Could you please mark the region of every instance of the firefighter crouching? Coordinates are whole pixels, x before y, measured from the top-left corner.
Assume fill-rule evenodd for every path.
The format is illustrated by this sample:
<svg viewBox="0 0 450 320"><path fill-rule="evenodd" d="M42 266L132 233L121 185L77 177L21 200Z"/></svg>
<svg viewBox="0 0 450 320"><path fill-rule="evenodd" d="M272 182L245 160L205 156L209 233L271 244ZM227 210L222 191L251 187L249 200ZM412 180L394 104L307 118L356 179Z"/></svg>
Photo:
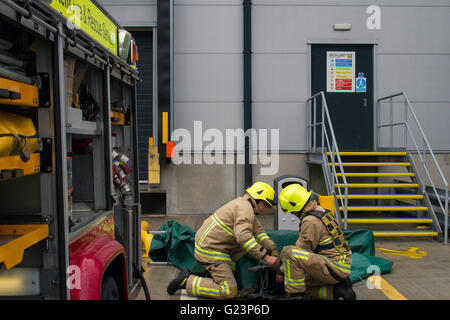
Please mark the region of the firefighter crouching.
<svg viewBox="0 0 450 320"><path fill-rule="evenodd" d="M356 296L349 281L352 259L352 252L341 228L338 224L333 213L318 204L318 200L299 184L291 184L282 190L279 197L280 204L284 213L292 213L300 219L300 226L299 235L295 246L287 246L283 248L281 255L282 264L280 268L281 274L277 275L277 282L284 282L284 286L289 298L294 299L302 299L309 298L330 300L334 299L355 300Z"/></svg>
<svg viewBox="0 0 450 320"><path fill-rule="evenodd" d="M257 182L246 190L245 195L237 198L220 207L217 211L206 219L196 233L194 255L195 259L203 265L212 278L199 277L191 274L188 269L181 271L179 275L170 282L167 288L168 294L173 294L180 288L186 289L187 293L192 296L205 297L217 299L231 299L237 296L238 286L233 274L237 260L248 253L258 260L262 259L271 267L275 269L280 265L278 248L265 232L260 222L255 215L265 211L272 206L274 199L274 190L267 183Z"/></svg>

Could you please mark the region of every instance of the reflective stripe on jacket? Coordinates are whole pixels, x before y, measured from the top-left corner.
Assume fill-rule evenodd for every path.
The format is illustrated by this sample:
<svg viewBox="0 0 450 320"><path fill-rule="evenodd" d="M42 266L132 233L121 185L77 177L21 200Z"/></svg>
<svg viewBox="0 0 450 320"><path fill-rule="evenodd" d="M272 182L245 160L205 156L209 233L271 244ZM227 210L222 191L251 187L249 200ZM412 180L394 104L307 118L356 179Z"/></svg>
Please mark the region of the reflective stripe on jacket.
<svg viewBox="0 0 450 320"><path fill-rule="evenodd" d="M227 203L206 219L198 230L195 237L195 256L198 261L204 263L209 263L222 262L231 263L248 253L258 260L263 258L267 251L277 247L275 244L268 236L264 230L260 222L256 217L252 206L248 199L255 204L253 199L246 195L243 197L239 197Z"/></svg>
<svg viewBox="0 0 450 320"><path fill-rule="evenodd" d="M316 250L319 245L323 246L332 243L332 239L331 236L322 220L313 215L309 215L305 211L300 218L301 224L299 236L295 246L312 251ZM325 258L333 266L342 272L350 274L352 259L352 252L351 250L341 253L334 247L326 250L321 250L319 254ZM313 210L326 211L318 205Z"/></svg>

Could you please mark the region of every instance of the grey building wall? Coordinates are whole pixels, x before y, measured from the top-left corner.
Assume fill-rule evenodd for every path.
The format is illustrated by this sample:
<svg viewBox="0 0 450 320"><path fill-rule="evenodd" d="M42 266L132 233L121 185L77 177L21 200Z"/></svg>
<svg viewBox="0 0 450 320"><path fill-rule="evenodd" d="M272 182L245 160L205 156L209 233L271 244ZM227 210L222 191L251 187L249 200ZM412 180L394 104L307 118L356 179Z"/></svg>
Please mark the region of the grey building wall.
<svg viewBox="0 0 450 320"><path fill-rule="evenodd" d="M355 1L284 1L254 0L253 5L253 87L254 114L253 119L255 128L280 128L281 151L305 151L305 100L310 95L309 80L309 43L316 41L345 42L375 42L376 98L400 91L406 91L435 151L449 151L450 140L445 138L450 133L450 129L443 122L450 117L448 81L450 76L450 39L445 35L450 28L450 9L448 1L429 1L425 4L418 1L374 1L381 6L381 30L369 30L366 25L368 5ZM242 126L242 1L185 1L175 1L175 127L191 128L193 121L201 119L209 127L217 128ZM333 30L333 23L352 23L352 31L340 32Z"/></svg>
<svg viewBox="0 0 450 320"><path fill-rule="evenodd" d="M157 26L157 0L97 0L121 25L127 27L152 27Z"/></svg>
<svg viewBox="0 0 450 320"><path fill-rule="evenodd" d="M412 1L374 1L370 4L381 4L381 30L369 30L366 25L368 15L366 11L367 5L356 1L278 1L256 0L254 4L254 44L256 81L255 86L255 101L261 105L261 112L268 115L268 120L277 115L277 108L273 108L274 102L282 108L302 109L303 113L305 99L309 94L309 52L308 43L314 40L336 42L357 42L375 41L375 67L376 71L375 94L377 98L401 91L406 91L430 139L433 150L450 150L450 139L441 138L449 136L450 130L442 121L450 117L448 81L450 76L450 41L446 34L450 27L449 15L450 11L449 3L441 1L428 1L427 5ZM298 134L292 130L285 129L281 135L289 137L282 149L304 149L304 145L298 143ZM352 31L333 31L333 23L352 23ZM288 126L292 127L292 120L288 120ZM274 75L270 77L262 77L267 74Z"/></svg>
<svg viewBox="0 0 450 320"><path fill-rule="evenodd" d="M326 0L305 1L297 0L253 0L252 14L253 60L253 128L279 128L281 156L279 174L288 173L306 176L306 129L305 116L306 100L310 93L310 45L317 42L346 43L375 43L375 99L401 91L406 91L434 151L439 154L439 161L447 175L449 166L450 128L446 123L450 117L450 36L450 2L441 0L420 1L416 0L381 0L365 3L355 0L336 1ZM243 16L242 0L175 0L174 18L175 82L175 128L184 128L193 132L193 123L197 120L203 121L203 131L213 127L221 130L243 128ZM162 167L162 188L168 191L168 213L198 213L212 210L232 196L243 191L243 166L221 165L167 165ZM102 0L105 6L124 26L156 25L156 0L115 0ZM381 6L381 30L369 30L365 22L369 16L365 10L372 4ZM334 23L352 23L352 31L333 31ZM254 168L254 179L271 182L274 176L260 176L258 163ZM212 192L212 185L219 185L223 188Z"/></svg>

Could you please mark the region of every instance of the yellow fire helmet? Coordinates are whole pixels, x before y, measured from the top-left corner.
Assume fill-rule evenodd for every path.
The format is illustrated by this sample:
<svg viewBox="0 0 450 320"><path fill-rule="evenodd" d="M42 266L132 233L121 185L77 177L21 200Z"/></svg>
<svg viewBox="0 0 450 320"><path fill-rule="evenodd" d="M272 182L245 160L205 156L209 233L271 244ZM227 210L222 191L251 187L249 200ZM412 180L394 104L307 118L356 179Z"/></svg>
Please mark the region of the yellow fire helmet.
<svg viewBox="0 0 450 320"><path fill-rule="evenodd" d="M301 211L309 199L311 195L311 191L308 191L299 184L290 184L282 190L279 196L280 205L284 213L297 212Z"/></svg>
<svg viewBox="0 0 450 320"><path fill-rule="evenodd" d="M275 192L271 186L266 183L262 182L256 182L245 191L254 199L257 200L264 200L271 208L274 203L274 196Z"/></svg>

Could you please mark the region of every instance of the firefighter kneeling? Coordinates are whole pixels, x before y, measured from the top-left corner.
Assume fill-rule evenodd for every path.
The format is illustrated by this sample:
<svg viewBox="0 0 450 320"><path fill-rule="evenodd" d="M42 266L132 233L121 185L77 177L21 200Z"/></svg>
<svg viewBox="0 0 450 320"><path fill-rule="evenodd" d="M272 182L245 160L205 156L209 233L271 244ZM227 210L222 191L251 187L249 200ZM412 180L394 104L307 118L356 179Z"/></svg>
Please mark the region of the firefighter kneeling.
<svg viewBox="0 0 450 320"><path fill-rule="evenodd" d="M212 278L199 277L191 274L188 269L181 271L179 275L170 282L167 288L168 294L173 294L179 289L185 289L189 295L221 299L234 299L238 293L238 286L233 274L237 260L248 253L258 260L263 259L270 267L277 269L280 263L278 248L264 230L256 215L265 211L272 207L274 200L274 189L264 182L256 182L246 190L245 196L236 198L224 205L205 220L200 228L196 233L195 239L194 258L201 263Z"/></svg>
<svg viewBox="0 0 450 320"><path fill-rule="evenodd" d="M356 296L352 288L349 278L351 270L352 253L341 227L338 224L332 212L323 208L318 204L318 200L299 184L291 184L282 190L279 197L281 207L284 213L290 213L300 218L300 226L299 235L295 246L287 246L283 248L281 255L282 265L280 269L281 273L277 277L278 282L284 282L284 286L289 298L296 299L314 298L319 299L334 299L355 300Z"/></svg>

